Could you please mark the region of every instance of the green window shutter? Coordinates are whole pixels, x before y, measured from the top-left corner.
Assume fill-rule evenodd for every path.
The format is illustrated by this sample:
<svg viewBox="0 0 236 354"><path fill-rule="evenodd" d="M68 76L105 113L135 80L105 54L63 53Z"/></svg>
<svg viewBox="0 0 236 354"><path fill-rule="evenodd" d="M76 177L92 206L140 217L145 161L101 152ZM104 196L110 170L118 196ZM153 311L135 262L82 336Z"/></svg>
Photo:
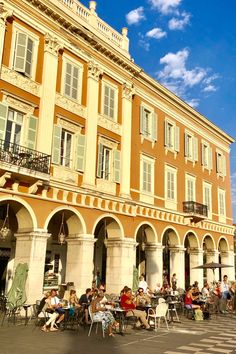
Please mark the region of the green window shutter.
<svg viewBox="0 0 236 354"><path fill-rule="evenodd" d="M114 173L113 178L114 176L114 182L119 183L120 183L120 151L118 150L114 150L114 156L113 154L114 162Z"/></svg>
<svg viewBox="0 0 236 354"><path fill-rule="evenodd" d="M225 155L222 155L222 172L223 176L226 176L226 159Z"/></svg>
<svg viewBox="0 0 236 354"><path fill-rule="evenodd" d="M76 170L83 171L84 171L84 163L85 145L85 135L78 134L77 137L77 141L76 158Z"/></svg>
<svg viewBox="0 0 236 354"><path fill-rule="evenodd" d="M143 106L140 106L140 132L141 134L145 134L145 110Z"/></svg>
<svg viewBox="0 0 236 354"><path fill-rule="evenodd" d="M79 71L78 67L74 66L73 69L72 86L72 91L71 95L73 99L77 99L78 95L78 89L79 75Z"/></svg>
<svg viewBox="0 0 236 354"><path fill-rule="evenodd" d="M193 137L193 157L194 161L198 161L198 139L195 137Z"/></svg>
<svg viewBox="0 0 236 354"><path fill-rule="evenodd" d="M174 147L175 151L177 151L178 153L179 149L179 127L177 126L175 126L175 130L174 131L175 134L174 139L175 137Z"/></svg>
<svg viewBox="0 0 236 354"><path fill-rule="evenodd" d="M62 129L60 126L54 125L53 138L53 144L52 159L52 163L59 165L60 163L61 151L60 153L61 145L61 135Z"/></svg>
<svg viewBox="0 0 236 354"><path fill-rule="evenodd" d="M164 137L164 144L165 146L169 146L170 142L168 140L168 123L169 122L165 121L164 130L165 130L164 134L165 132Z"/></svg>
<svg viewBox="0 0 236 354"><path fill-rule="evenodd" d="M5 103L0 103L0 139L4 140L5 138L6 127L8 112L8 105L4 104Z"/></svg>
<svg viewBox="0 0 236 354"><path fill-rule="evenodd" d="M31 115L28 119L28 128L27 137L26 146L29 148L34 150L35 149L36 141L37 131L37 127L38 119L36 117L32 116Z"/></svg>
<svg viewBox="0 0 236 354"><path fill-rule="evenodd" d="M104 110L104 115L109 116L109 91L110 91L108 86L106 84L104 87L104 107L103 112Z"/></svg>
<svg viewBox="0 0 236 354"><path fill-rule="evenodd" d="M218 153L216 153L216 172L219 173L220 171L220 157Z"/></svg>
<svg viewBox="0 0 236 354"><path fill-rule="evenodd" d="M26 54L25 69L25 73L27 76L31 76L32 61L33 55L33 51L34 43L32 39L30 38L28 38L27 43Z"/></svg>
<svg viewBox="0 0 236 354"><path fill-rule="evenodd" d="M209 157L208 155L209 159L208 160L209 164L209 168L211 171L213 166L212 163L212 148L210 147L209 146L208 151Z"/></svg>
<svg viewBox="0 0 236 354"><path fill-rule="evenodd" d="M102 171L103 155L103 145L99 143L98 148L98 158L97 173L97 177L101 178L102 176Z"/></svg>
<svg viewBox="0 0 236 354"><path fill-rule="evenodd" d="M204 148L204 145L202 142L201 147L201 163L204 167L205 163Z"/></svg>
<svg viewBox="0 0 236 354"><path fill-rule="evenodd" d="M188 139L188 135L189 134L185 133L185 156L188 157L189 155L189 148Z"/></svg>
<svg viewBox="0 0 236 354"><path fill-rule="evenodd" d="M152 124L151 137L153 141L157 141L157 122L158 124L157 120L158 118L156 113L154 111L152 114Z"/></svg>
<svg viewBox="0 0 236 354"><path fill-rule="evenodd" d="M66 96L70 96L71 94L71 89L72 73L72 65L70 63L66 63L65 78L65 82L64 93Z"/></svg>
<svg viewBox="0 0 236 354"><path fill-rule="evenodd" d="M25 66L27 50L27 35L23 33L17 33L16 38L15 54L14 61L14 69L17 71L21 72L25 72Z"/></svg>

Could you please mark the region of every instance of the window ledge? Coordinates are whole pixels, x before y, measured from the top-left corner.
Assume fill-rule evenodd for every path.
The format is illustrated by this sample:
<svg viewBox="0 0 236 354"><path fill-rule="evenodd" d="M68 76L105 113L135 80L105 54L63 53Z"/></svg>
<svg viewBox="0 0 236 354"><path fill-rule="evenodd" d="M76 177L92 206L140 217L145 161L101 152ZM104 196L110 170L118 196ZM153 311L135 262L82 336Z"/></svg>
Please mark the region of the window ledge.
<svg viewBox="0 0 236 354"><path fill-rule="evenodd" d="M78 172L76 172L68 168L67 167L54 165L53 168L53 176L54 180L59 180L69 184L77 185L78 181Z"/></svg>
<svg viewBox="0 0 236 354"><path fill-rule="evenodd" d="M152 194L148 194L144 192L141 192L140 195L140 201L143 202L150 204L152 204L153 206L154 202L154 195Z"/></svg>
<svg viewBox="0 0 236 354"><path fill-rule="evenodd" d="M177 202L175 201L169 200L165 200L165 208L173 210L177 210Z"/></svg>
<svg viewBox="0 0 236 354"><path fill-rule="evenodd" d="M114 120L110 119L107 117L103 115L99 115L98 118L98 125L121 136L122 134L122 132L121 125Z"/></svg>

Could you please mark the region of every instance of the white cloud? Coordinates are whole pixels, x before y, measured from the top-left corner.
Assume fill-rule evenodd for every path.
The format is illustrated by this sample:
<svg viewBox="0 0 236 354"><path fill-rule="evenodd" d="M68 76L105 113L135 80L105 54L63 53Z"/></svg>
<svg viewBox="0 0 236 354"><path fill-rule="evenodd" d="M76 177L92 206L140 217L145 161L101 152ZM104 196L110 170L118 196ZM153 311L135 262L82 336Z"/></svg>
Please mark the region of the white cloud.
<svg viewBox="0 0 236 354"><path fill-rule="evenodd" d="M217 91L217 88L213 85L211 84L203 88L203 92L213 92Z"/></svg>
<svg viewBox="0 0 236 354"><path fill-rule="evenodd" d="M167 36L167 34L164 30L163 32L162 29L158 28L153 28L153 29L147 32L146 35L147 37L151 38L160 39Z"/></svg>
<svg viewBox="0 0 236 354"><path fill-rule="evenodd" d="M168 22L168 26L170 30L182 30L189 24L191 15L188 13L184 12L181 14L179 15L183 18L178 18L174 17Z"/></svg>
<svg viewBox="0 0 236 354"><path fill-rule="evenodd" d="M195 98L188 100L186 100L186 103L190 105L190 106L194 108L198 107L198 106L200 102L200 100Z"/></svg>
<svg viewBox="0 0 236 354"><path fill-rule="evenodd" d="M145 19L144 10L144 8L142 7L138 7L138 8L131 11L127 14L126 15L126 20L129 25L138 24L140 21Z"/></svg>
<svg viewBox="0 0 236 354"><path fill-rule="evenodd" d="M198 84L203 80L206 75L206 70L200 67L196 67L191 70L187 70L186 66L186 62L189 56L189 50L185 48L185 49L181 50L176 53L169 53L160 59L161 64L165 65L163 70L159 73L158 77L162 80L166 81L173 80L180 80L185 87L192 87Z"/></svg>
<svg viewBox="0 0 236 354"><path fill-rule="evenodd" d="M147 51L149 51L150 47L150 43L149 42L144 40L145 39L140 39L138 43L139 43L139 45Z"/></svg>
<svg viewBox="0 0 236 354"><path fill-rule="evenodd" d="M168 14L172 12L174 11L172 10L176 10L182 1L183 0L149 0L153 8L157 9L158 11L164 15Z"/></svg>

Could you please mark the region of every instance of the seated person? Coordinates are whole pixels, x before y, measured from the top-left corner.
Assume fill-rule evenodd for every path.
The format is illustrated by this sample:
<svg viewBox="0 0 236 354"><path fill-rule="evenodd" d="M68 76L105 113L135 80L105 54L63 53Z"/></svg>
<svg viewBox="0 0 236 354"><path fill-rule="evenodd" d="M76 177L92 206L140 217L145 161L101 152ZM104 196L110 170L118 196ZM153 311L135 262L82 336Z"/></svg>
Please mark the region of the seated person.
<svg viewBox="0 0 236 354"><path fill-rule="evenodd" d="M57 294L57 290L53 289L51 291L50 298L51 296L50 303L51 308L55 310L55 312L59 314L59 317L56 322L56 325L59 325L64 319L65 315L65 311L62 307L62 303Z"/></svg>
<svg viewBox="0 0 236 354"><path fill-rule="evenodd" d="M45 296L41 301L40 305L42 306L43 302L44 304L40 311L45 311L49 315L49 319L47 320L45 324L41 329L42 331L47 332L57 331L59 329L54 327L55 326L55 322L59 315L51 305L51 292L47 292Z"/></svg>
<svg viewBox="0 0 236 354"><path fill-rule="evenodd" d="M161 291L162 288L160 283L157 283L155 289L154 288L154 293L158 294L162 292Z"/></svg>
<svg viewBox="0 0 236 354"><path fill-rule="evenodd" d="M80 300L79 298L79 303L82 307L82 309L84 313L84 320L86 324L89 324L89 321L88 306L90 303L92 299L92 290L91 288L87 288L85 294L81 295Z"/></svg>
<svg viewBox="0 0 236 354"><path fill-rule="evenodd" d="M147 321L146 317L146 313L147 312L136 309L136 306L134 301L133 300L132 292L130 288L127 288L124 293L121 297L121 306L126 312L126 317L135 316L137 317L138 321L138 326L139 328L141 324L144 325L145 329L150 330L151 330L150 326Z"/></svg>
<svg viewBox="0 0 236 354"><path fill-rule="evenodd" d="M196 299L193 295L193 288L191 287L189 287L186 292L185 297L184 304L187 309L191 309L195 310L196 309L200 309L200 305L195 304L192 302Z"/></svg>
<svg viewBox="0 0 236 354"><path fill-rule="evenodd" d="M82 307L79 303L79 300L76 293L76 290L72 289L73 290L70 290L69 302L70 306L72 306L74 309L77 314L78 312L78 310Z"/></svg>
<svg viewBox="0 0 236 354"><path fill-rule="evenodd" d="M145 309L145 305L147 305L151 304L151 298L146 294L144 292L143 288L139 288L137 293L136 300L136 307L137 309L141 309L142 311L142 308Z"/></svg>
<svg viewBox="0 0 236 354"><path fill-rule="evenodd" d="M96 320L101 320L103 329L105 332L107 329L109 336L115 337L114 336L112 329L119 326L119 325L115 320L111 312L105 308L104 304L101 304L102 299L104 298L104 294L103 291L99 291L97 297L91 301L91 310L93 314L93 319Z"/></svg>

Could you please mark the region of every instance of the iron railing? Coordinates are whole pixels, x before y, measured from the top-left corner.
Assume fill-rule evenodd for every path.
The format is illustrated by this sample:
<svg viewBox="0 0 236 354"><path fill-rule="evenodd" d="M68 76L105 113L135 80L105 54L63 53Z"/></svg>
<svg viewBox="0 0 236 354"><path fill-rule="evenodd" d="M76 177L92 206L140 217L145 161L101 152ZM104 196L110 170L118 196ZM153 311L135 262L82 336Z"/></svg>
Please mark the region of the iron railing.
<svg viewBox="0 0 236 354"><path fill-rule="evenodd" d="M200 215L206 217L208 216L208 213L207 206L200 203L199 203L192 201L186 201L184 202L183 203L183 212L186 213L196 215Z"/></svg>
<svg viewBox="0 0 236 354"><path fill-rule="evenodd" d="M33 150L17 144L8 142L0 139L0 161L16 166L43 173L48 174L50 173L50 155L45 154L35 150Z"/></svg>

